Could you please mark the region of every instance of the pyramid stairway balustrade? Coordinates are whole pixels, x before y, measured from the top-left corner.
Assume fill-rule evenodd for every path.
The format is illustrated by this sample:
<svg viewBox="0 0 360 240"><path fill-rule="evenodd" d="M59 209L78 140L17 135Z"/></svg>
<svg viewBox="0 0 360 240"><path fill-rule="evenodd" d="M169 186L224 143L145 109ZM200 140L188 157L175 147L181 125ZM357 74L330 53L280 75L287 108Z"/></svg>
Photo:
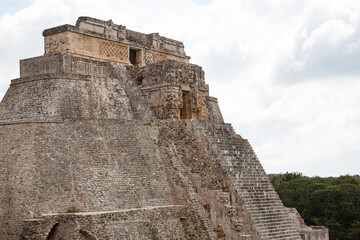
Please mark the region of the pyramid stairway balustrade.
<svg viewBox="0 0 360 240"><path fill-rule="evenodd" d="M206 127L202 127L205 135L209 136L210 144L215 150L218 156L218 161L222 167L223 171L230 180L230 182L243 202L244 206L255 226L255 228L261 239L300 239L300 235L294 223L291 219L265 172L250 144L247 140L236 134L231 124L213 124ZM194 123L195 128L199 128L198 131L201 131L201 124Z"/></svg>

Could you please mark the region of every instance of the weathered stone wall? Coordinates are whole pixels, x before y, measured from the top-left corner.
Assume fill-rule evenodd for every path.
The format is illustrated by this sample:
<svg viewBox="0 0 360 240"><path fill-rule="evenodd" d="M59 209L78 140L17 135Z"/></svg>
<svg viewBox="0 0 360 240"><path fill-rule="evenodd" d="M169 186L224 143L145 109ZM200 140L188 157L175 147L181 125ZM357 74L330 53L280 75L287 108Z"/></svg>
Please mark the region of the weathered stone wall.
<svg viewBox="0 0 360 240"><path fill-rule="evenodd" d="M229 197L236 200L228 201L227 207L231 212L231 222L241 234L241 239L279 239L295 239L300 240L300 229L293 221L274 189L269 179L257 158L248 141L235 134L234 130L230 124L224 124L205 122L205 124L196 124L199 134L207 136L209 143L209 149L213 149L214 155L217 159L214 165L218 165L227 181L230 192ZM228 229L222 228L225 232Z"/></svg>
<svg viewBox="0 0 360 240"><path fill-rule="evenodd" d="M186 64L171 60L156 62L158 63L149 64L144 67L128 67L130 74L133 78L141 91L144 97L148 102L158 119L191 119L204 120L207 113L212 114L213 112L206 109L206 103L209 91L208 87L205 83L203 70L199 66L192 64Z"/></svg>
<svg viewBox="0 0 360 240"><path fill-rule="evenodd" d="M42 56L20 60L20 78L27 77L36 77L36 75L49 74L75 74L85 75L93 77L115 77L111 68L108 67L112 64L108 62L92 60L87 58L79 57L66 53L56 53Z"/></svg>
<svg viewBox="0 0 360 240"><path fill-rule="evenodd" d="M323 226L309 226L308 228L300 231L302 236L302 239L305 240L328 240L329 238L329 231L327 227Z"/></svg>
<svg viewBox="0 0 360 240"><path fill-rule="evenodd" d="M140 91L133 86L133 82L129 77L124 66L117 64L103 62L76 57L69 54L55 54L21 61L21 78L13 80L9 89L5 95L0 106L1 118L22 118L25 116L60 116L65 118L88 119L96 118L105 119L151 119L153 114L149 107L141 97Z"/></svg>
<svg viewBox="0 0 360 240"><path fill-rule="evenodd" d="M329 239L329 233L328 228L327 228L323 226L307 226L302 218L298 212L295 208L287 208L287 210L292 220L297 226L300 231L301 239L304 240L325 240Z"/></svg>
<svg viewBox="0 0 360 240"><path fill-rule="evenodd" d="M196 209L206 209L199 212L201 219L210 219L204 222L215 232L215 239L260 239L254 227L253 223L238 194L232 186L230 179L225 176L221 166L217 160L217 155L208 136L206 129L209 129L205 121L188 120L184 121L169 121L166 125L162 125L160 144L167 155L171 159L170 163L175 167L170 168L171 182L182 185L188 184L186 193L193 192L195 199L190 198L193 196L181 192L180 186L174 187L174 199L183 199L182 204L189 206L196 206ZM186 239L194 239L194 237L189 237ZM195 203L199 201L201 205ZM159 123L164 121L156 121Z"/></svg>
<svg viewBox="0 0 360 240"><path fill-rule="evenodd" d="M65 25L45 30L43 34L45 38L45 54L50 54L62 52L72 53L74 55L83 56L97 60L119 62L127 65L131 65L130 58L130 50L136 51L136 65L142 65L149 63L169 59L187 63L189 62L189 57L185 55L183 43L178 41L163 37L157 33L145 34L129 30L124 26L114 24L112 21L104 21L88 17L80 17L77 22L76 26L69 25Z"/></svg>
<svg viewBox="0 0 360 240"><path fill-rule="evenodd" d="M219 107L217 98L208 96L206 100L206 108L207 112L206 114L207 118L206 120L213 123L224 123L224 121Z"/></svg>
<svg viewBox="0 0 360 240"><path fill-rule="evenodd" d="M0 225L5 227L0 228L0 238L5 239L21 230L21 223L23 218L27 218L45 213L64 212L75 208L79 211L96 211L154 206L171 205L171 196L163 166L163 161L156 146L157 138L157 128L149 127L146 122L138 123L134 122L104 121L97 120L88 122L70 121L63 123L31 123L8 125L0 125L0 138L2 143L0 147L0 211Z"/></svg>
<svg viewBox="0 0 360 240"><path fill-rule="evenodd" d="M175 205L186 206L181 215L181 228L179 228L179 218L174 218L158 229L168 229L174 238L181 238L185 233L186 239L213 239L224 236L228 239L238 239L242 236L255 235L249 222L235 221L237 217L246 213L236 198L236 192L229 193L229 186L224 177L212 154L208 149L209 143L206 139L198 139L194 133L195 129L192 122L124 120L95 120L81 121L72 119L53 122L13 122L8 121L0 126L0 139L11 134L0 150L1 182L6 182L0 189L1 216L0 225L7 226L0 231L1 239L17 239L24 225L26 239L38 239L39 234L48 236L55 225L58 236L78 236L81 232L93 233L97 236L105 236L109 239L119 239L109 234L128 227L127 221L120 222L111 220L105 222L97 218L105 219L99 212L109 210L156 207ZM146 217L127 231L128 236L145 236L153 231L154 224L147 223ZM80 211L76 217L59 217L68 211Z"/></svg>
<svg viewBox="0 0 360 240"><path fill-rule="evenodd" d="M160 239L184 239L185 237L182 221L187 218L185 206L171 205L167 206L152 207L121 210L94 212L73 213L45 214L39 219L30 219L25 221L25 225L22 234L23 239L29 240L46 239L93 239Z"/></svg>

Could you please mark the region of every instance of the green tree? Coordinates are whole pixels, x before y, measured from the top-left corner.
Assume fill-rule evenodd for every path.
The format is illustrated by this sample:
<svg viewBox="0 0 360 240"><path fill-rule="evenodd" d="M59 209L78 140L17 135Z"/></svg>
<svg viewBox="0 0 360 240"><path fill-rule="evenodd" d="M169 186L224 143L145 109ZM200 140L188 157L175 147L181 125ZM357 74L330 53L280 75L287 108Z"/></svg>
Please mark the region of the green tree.
<svg viewBox="0 0 360 240"><path fill-rule="evenodd" d="M311 179L307 177L300 176L296 177L290 175L286 175L280 183L275 186L276 190L283 202L286 207L295 207L304 219L307 224L315 224L311 220L312 216L311 197L313 192L321 186L316 183Z"/></svg>
<svg viewBox="0 0 360 240"><path fill-rule="evenodd" d="M348 235L349 240L359 240L360 238L360 221L356 221L351 225L350 229L349 227L350 233Z"/></svg>
<svg viewBox="0 0 360 240"><path fill-rule="evenodd" d="M329 228L330 238L334 240L341 239L360 239L357 234L360 232L359 228L360 210L360 183L358 179L348 175L335 178L331 177L327 178L316 177L312 178L306 177L299 173L285 173L287 174L274 175L272 181L274 186L285 206L290 207L295 207L308 225L324 225Z"/></svg>

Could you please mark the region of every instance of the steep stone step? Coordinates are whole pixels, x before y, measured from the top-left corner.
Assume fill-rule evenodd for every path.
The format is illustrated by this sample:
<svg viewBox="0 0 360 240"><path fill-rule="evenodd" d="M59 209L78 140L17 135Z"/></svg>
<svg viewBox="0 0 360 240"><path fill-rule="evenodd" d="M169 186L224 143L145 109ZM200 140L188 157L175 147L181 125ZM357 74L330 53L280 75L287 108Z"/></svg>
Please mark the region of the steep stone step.
<svg viewBox="0 0 360 240"><path fill-rule="evenodd" d="M248 141L227 130L222 130L230 127L222 127L216 126L217 131L211 135L210 140L219 156L221 164L240 197L244 202L245 208L249 214L255 225L255 227L262 239L301 239L296 227L285 210L283 205L273 187L257 157Z"/></svg>

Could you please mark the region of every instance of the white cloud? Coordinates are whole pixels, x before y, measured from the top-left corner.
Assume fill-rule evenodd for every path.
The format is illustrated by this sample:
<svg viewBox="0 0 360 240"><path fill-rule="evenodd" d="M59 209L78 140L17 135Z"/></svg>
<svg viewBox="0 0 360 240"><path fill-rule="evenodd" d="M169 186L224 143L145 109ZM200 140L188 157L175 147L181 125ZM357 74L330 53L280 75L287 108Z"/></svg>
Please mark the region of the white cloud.
<svg viewBox="0 0 360 240"><path fill-rule="evenodd" d="M349 161L355 163L359 155L347 156L348 159L342 159L343 155L348 152L355 152L359 150L360 135L358 133L360 129L359 123L357 122L360 118L360 113L356 110L359 106L358 102L360 98L359 94L357 93L360 88L360 81L342 79L343 81L339 84L337 79L333 79L325 85L320 82L305 82L297 86L285 89L281 89L282 94L281 98L262 111L263 115L260 122L257 125L260 131L264 131L264 134L259 133L262 139L258 146L259 148L260 156L265 158L264 165L270 169L273 168L272 164L277 163L284 172L291 169L295 172L300 165L303 168L310 168L306 171L314 175L321 175L321 172L329 171L326 168L328 161L340 161L336 164ZM356 173L356 164L346 170L354 174ZM317 162L324 164L323 169L315 167ZM271 124L270 128L263 121L267 119ZM314 170L307 166L315 166ZM336 174L335 171L327 174ZM342 167L340 169L344 170L346 168Z"/></svg>
<svg viewBox="0 0 360 240"><path fill-rule="evenodd" d="M303 47L303 51L310 51L315 48L336 48L345 41L352 37L355 31L354 27L350 24L346 23L340 19L329 19L324 22L318 27L315 30L311 32L310 37L304 42Z"/></svg>
<svg viewBox="0 0 360 240"><path fill-rule="evenodd" d="M18 77L18 60L43 54L42 30L66 23L74 25L78 16L90 16L106 20L112 19L115 23L125 25L130 29L146 33L157 32L164 36L184 41L186 53L192 57L192 62L203 66L210 89L211 95L218 97L225 120L232 123L238 132L250 140L266 170L272 172L299 171L309 175L321 175L358 174L360 146L360 117L358 109L360 109L360 67L360 2L356 0L329 1L293 0L263 0L255 1L233 0L185 0L181 1L167 0L146 1L142 0L105 0L101 1L93 0L84 1L76 0L36 0L29 6L17 12L0 16L0 31L7 34L0 34L0 99L5 92L12 78Z"/></svg>
<svg viewBox="0 0 360 240"><path fill-rule="evenodd" d="M358 76L360 72L357 62L360 58L360 50L359 46L360 42L360 4L356 1L332 1L328 2L318 1L313 4L308 4L307 10L300 15L302 24L296 26L296 31L292 38L292 48L282 55L281 63L277 67L276 76L278 81L284 83L295 83L299 81L307 81L321 78L325 79L332 76Z"/></svg>

